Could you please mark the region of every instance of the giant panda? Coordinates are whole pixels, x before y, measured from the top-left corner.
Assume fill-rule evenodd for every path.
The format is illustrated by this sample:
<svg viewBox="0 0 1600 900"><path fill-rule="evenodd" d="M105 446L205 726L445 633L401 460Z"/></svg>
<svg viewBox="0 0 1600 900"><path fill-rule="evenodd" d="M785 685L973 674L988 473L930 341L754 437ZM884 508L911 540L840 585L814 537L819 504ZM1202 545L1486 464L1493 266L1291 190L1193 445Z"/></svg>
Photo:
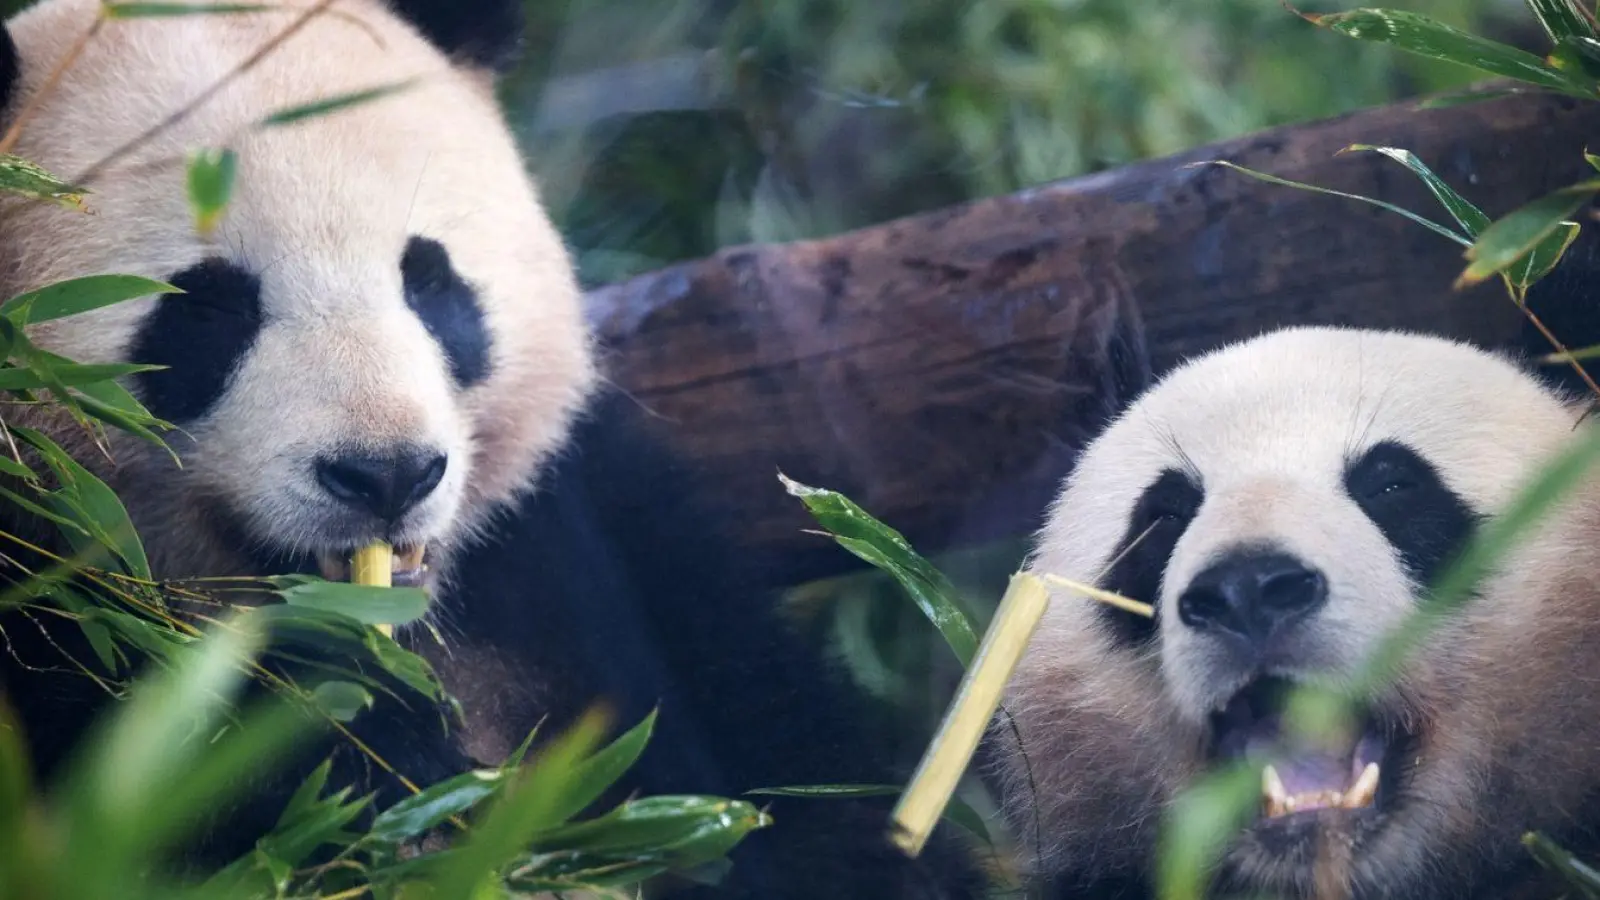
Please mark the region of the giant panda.
<svg viewBox="0 0 1600 900"><path fill-rule="evenodd" d="M1285 687L1345 684L1382 637L1408 614L1484 523L1501 512L1544 462L1575 442L1597 440L1586 396L1554 386L1516 354L1418 333L1294 326L1221 347L1178 364L1110 422L1067 476L1027 559L1026 570L1089 583L1155 605L1151 619L1058 588L1014 673L992 732L993 771L1032 880L1047 897L1152 897L1161 819L1178 793L1227 761L1254 767L1264 796L1240 829L1228 834L1211 882L1213 896L1419 900L1557 896L1520 838L1537 829L1589 861L1600 851L1600 677L1594 648L1600 644L1600 482L1593 476L1569 493L1406 662L1391 686L1362 700L1362 726L1335 747L1261 755L1281 730Z"/></svg>
<svg viewBox="0 0 1600 900"><path fill-rule="evenodd" d="M890 783L904 776L849 684L786 628L733 544L714 526L706 479L652 448L644 410L605 382L602 352L588 331L569 258L494 102L496 75L516 59L523 18L516 0L341 0L309 19L310 0L289 0L256 12L108 20L76 51L100 9L100 0L42 0L7 21L0 35L0 126L26 116L13 152L69 179L88 172L90 214L12 197L0 202L0 294L7 296L68 277L121 272L164 280L183 290L29 326L35 344L82 363L132 361L165 366L127 382L152 413L180 427L166 436L181 461L112 429L103 455L70 422L8 406L7 421L44 427L121 495L160 579L305 573L347 578L349 552L381 537L398 547L395 583L424 586L433 601L429 623L398 629L396 639L432 660L466 719L383 694L351 724L354 734L418 786L500 759L537 726L552 735L597 700L609 703L620 728L659 706L658 730L625 791L737 795L752 788L830 782ZM954 835L915 861L889 846L884 803L797 799L771 803L772 825L745 838L722 885L683 890L681 897L961 898L979 896L981 874ZM109 702L102 688L59 663L62 650L95 665L72 622L8 614L0 682L47 780ZM261 782L182 853L181 865L213 866L247 852L312 766L331 753L334 783L391 804L405 789L346 742L330 738ZM198 236L186 198L184 160L195 150L225 146L238 152L236 187L225 217L211 237ZM285 127L251 127L279 110L406 81L404 90ZM52 547L48 524L20 519L7 528ZM251 56L294 25L289 38L255 60Z"/></svg>

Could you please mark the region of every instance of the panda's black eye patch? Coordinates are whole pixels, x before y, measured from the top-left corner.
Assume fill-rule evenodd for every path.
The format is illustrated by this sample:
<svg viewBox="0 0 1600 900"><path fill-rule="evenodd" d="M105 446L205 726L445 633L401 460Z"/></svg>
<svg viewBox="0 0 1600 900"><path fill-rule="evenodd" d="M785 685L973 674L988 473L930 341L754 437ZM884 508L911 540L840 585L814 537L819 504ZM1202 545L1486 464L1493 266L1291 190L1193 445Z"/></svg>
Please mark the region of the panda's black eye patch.
<svg viewBox="0 0 1600 900"><path fill-rule="evenodd" d="M155 303L154 312L144 320L129 350L132 362L167 366L164 370L138 374L136 383L146 406L154 416L176 423L194 420L211 408L222 395L233 372L258 337L262 322L260 283L256 276L228 260L211 257L166 279L186 293L162 295Z"/></svg>
<svg viewBox="0 0 1600 900"><path fill-rule="evenodd" d="M1422 586L1430 585L1442 568L1458 554L1476 526L1479 517L1463 499L1444 484L1436 469L1415 451L1394 440L1376 444L1346 466L1344 488L1395 549L1410 576Z"/></svg>
<svg viewBox="0 0 1600 900"><path fill-rule="evenodd" d="M454 269L444 246L435 240L414 236L409 239L400 264L406 301L444 351L454 380L464 388L480 382L488 376L490 340L475 290Z"/></svg>
<svg viewBox="0 0 1600 900"><path fill-rule="evenodd" d="M1114 554L1115 561L1102 584L1105 589L1153 605L1157 602L1165 570L1177 543L1198 511L1204 498L1203 488L1188 473L1168 468L1146 488L1136 502L1126 530ZM1098 603L1100 611L1119 639L1132 643L1143 643L1155 636L1155 620Z"/></svg>

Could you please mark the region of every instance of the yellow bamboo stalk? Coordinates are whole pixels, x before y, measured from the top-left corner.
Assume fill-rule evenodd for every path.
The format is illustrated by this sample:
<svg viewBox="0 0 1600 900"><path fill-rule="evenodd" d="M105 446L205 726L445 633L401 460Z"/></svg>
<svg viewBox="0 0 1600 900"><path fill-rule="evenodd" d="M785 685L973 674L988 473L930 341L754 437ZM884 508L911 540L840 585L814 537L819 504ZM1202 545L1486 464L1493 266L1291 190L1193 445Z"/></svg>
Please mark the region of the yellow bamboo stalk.
<svg viewBox="0 0 1600 900"><path fill-rule="evenodd" d="M392 567L393 551L389 544L380 540L356 551L351 560L351 583L360 585L388 587L392 586ZM392 625L380 624L376 626L384 635L392 637Z"/></svg>
<svg viewBox="0 0 1600 900"><path fill-rule="evenodd" d="M990 625L934 737L892 814L891 838L908 856L917 856L948 805L979 744L981 737L998 707L1002 693L1044 613L1050 596L1042 581L1035 575L1020 572L1013 576Z"/></svg>

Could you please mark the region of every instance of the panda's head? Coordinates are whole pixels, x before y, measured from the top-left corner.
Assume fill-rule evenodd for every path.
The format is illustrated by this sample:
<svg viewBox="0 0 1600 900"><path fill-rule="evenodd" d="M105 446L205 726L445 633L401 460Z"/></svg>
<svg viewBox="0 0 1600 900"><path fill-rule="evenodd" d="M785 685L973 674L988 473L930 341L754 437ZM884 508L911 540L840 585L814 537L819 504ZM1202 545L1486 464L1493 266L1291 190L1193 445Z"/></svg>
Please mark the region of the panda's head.
<svg viewBox="0 0 1600 900"><path fill-rule="evenodd" d="M50 91L39 93L101 8L100 0L43 0L5 24L13 47L0 71L6 121L29 114L15 152L67 178L92 170L90 214L8 199L0 209L0 291L7 296L62 278L128 272L168 281L186 292L136 301L34 327L35 342L81 362L130 361L167 366L130 384L153 413L183 429L168 437L184 465L135 440L113 442L114 469L78 444L126 500L159 575L183 577L322 569L338 577L348 551L383 537L401 550L397 581L426 581L421 554L436 568L495 508L529 486L562 441L596 378L577 287L564 246L543 209L496 104L494 78L520 40L520 4L513 0L342 0L307 20L313 0L288 0L265 11L105 21ZM239 155L232 203L210 238L199 237L186 194L186 160L193 151L223 146ZM260 126L272 113L396 84L395 93L286 125Z"/></svg>
<svg viewBox="0 0 1600 900"><path fill-rule="evenodd" d="M1566 718L1593 718L1600 692L1579 670L1600 631L1593 551L1600 529L1592 493L1571 501L1486 582L1472 605L1412 655L1396 684L1364 702L1361 727L1331 745L1277 752L1285 688L1295 684L1347 685L1387 633L1407 616L1485 518L1501 511L1544 459L1577 437L1581 406L1554 395L1512 362L1461 344L1417 335L1322 328L1282 330L1181 365L1117 419L1085 452L1040 533L1030 569L1100 586L1155 606L1153 620L1058 590L1005 699L1021 735L1002 766L1012 817L1042 871L1082 882L1141 881L1152 871L1159 819L1176 793L1224 762L1244 759L1262 773L1263 804L1227 848L1221 884L1281 896L1461 896L1484 871L1523 864L1520 829L1568 825L1566 808L1600 784L1600 726Z"/></svg>

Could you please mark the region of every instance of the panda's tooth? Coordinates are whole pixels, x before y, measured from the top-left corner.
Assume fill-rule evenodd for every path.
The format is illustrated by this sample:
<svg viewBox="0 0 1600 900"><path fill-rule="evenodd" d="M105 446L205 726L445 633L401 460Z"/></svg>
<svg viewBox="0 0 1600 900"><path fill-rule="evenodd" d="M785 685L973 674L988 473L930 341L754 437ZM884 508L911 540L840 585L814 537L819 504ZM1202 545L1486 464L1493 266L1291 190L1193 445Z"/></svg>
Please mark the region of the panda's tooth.
<svg viewBox="0 0 1600 900"><path fill-rule="evenodd" d="M1371 761L1364 769L1354 784L1344 793L1341 804L1344 808L1353 809L1370 806L1374 800L1381 773L1379 764Z"/></svg>
<svg viewBox="0 0 1600 900"><path fill-rule="evenodd" d="M411 572L423 570L423 560L426 544L419 544L413 547L407 547L401 552L397 552L393 559L393 569L397 572Z"/></svg>
<svg viewBox="0 0 1600 900"><path fill-rule="evenodd" d="M1273 766L1269 764L1262 769L1262 791L1265 804L1265 812L1268 817L1274 817L1282 815L1290 810L1290 802L1280 777Z"/></svg>

